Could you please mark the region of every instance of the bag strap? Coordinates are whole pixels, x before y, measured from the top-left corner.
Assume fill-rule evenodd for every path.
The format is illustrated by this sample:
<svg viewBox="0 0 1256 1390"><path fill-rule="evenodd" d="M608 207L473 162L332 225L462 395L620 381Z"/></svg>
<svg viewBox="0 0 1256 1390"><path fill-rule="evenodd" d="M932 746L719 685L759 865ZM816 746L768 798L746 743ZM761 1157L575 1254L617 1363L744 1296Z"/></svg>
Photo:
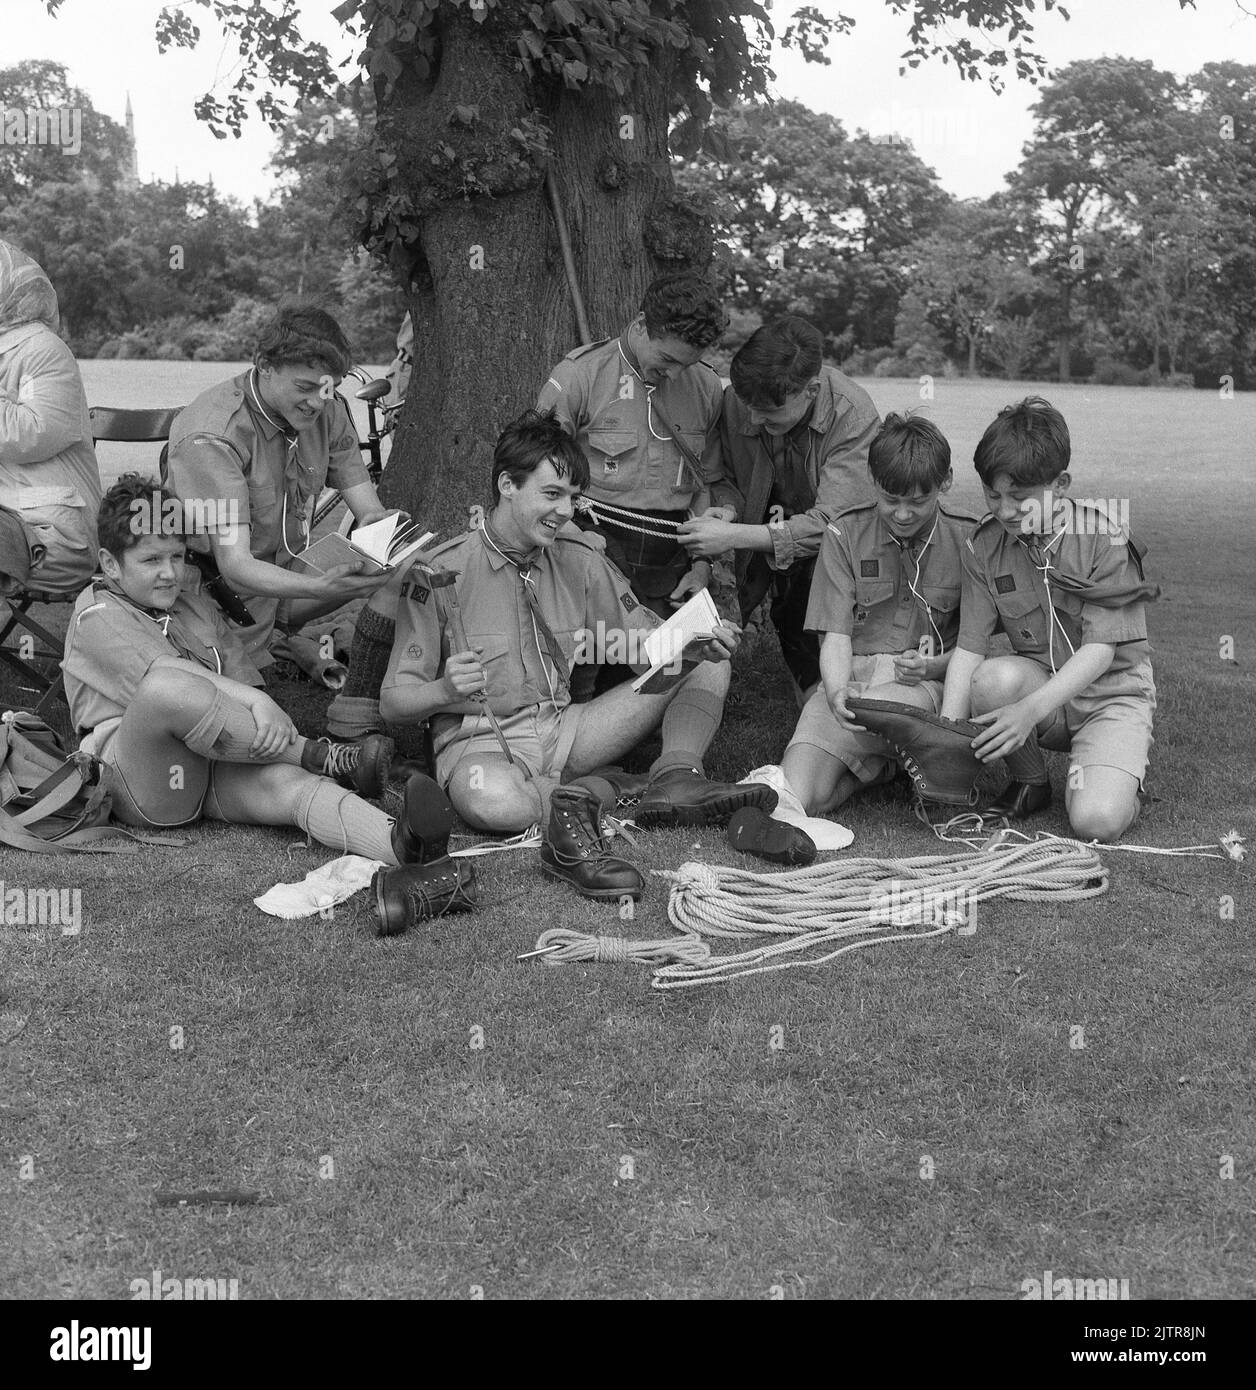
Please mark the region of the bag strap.
<svg viewBox="0 0 1256 1390"><path fill-rule="evenodd" d="M12 848L46 854L58 854L78 851L100 853L135 853L143 846L185 847L187 840L169 837L142 837L121 827L109 825L97 825L68 831L54 840L46 840L33 833L5 811L0 808L0 842Z"/></svg>

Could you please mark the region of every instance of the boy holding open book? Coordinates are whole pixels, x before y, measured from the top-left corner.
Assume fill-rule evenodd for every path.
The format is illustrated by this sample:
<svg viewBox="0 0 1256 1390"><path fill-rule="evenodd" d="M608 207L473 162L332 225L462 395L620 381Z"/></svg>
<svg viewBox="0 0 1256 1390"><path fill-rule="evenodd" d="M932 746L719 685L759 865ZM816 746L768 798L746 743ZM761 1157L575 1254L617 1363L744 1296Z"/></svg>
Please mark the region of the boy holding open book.
<svg viewBox="0 0 1256 1390"><path fill-rule="evenodd" d="M703 757L717 729L739 631L706 613L661 652L643 645L660 630L660 619L636 598L628 582L594 542L567 525L589 474L585 455L552 414L527 413L505 428L495 448L492 483L496 504L482 527L427 552L437 570L414 568L404 586L389 669L380 691L381 712L391 724L432 722L437 779L462 817L480 830L511 834L538 823L544 827L543 866L591 897L638 897L644 885L635 867L607 856L599 825L603 809L639 793L638 823L662 825L723 823L744 805L773 809L776 794L768 786L712 784L703 773ZM629 665L652 668L651 680L642 691L623 684L585 704L571 703L570 677L577 658L601 660L614 653L588 651L589 633L620 642ZM644 780L611 769L590 776L631 749L661 724L663 751Z"/></svg>

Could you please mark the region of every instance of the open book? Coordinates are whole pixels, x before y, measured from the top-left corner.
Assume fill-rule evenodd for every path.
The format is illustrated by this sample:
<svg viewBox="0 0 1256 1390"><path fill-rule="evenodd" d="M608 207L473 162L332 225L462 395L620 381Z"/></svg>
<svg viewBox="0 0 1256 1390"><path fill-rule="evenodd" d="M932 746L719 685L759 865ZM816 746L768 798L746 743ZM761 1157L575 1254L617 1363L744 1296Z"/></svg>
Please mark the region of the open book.
<svg viewBox="0 0 1256 1390"><path fill-rule="evenodd" d="M695 657L696 651L711 638L714 627L722 621L708 590L704 588L692 597L668 619L646 637L643 644L644 654L651 667L632 682L633 689L639 693L659 693L668 689L683 677L682 663Z"/></svg>
<svg viewBox="0 0 1256 1390"><path fill-rule="evenodd" d="M297 558L322 574L336 566L352 563L360 563L362 573L375 573L394 569L403 564L435 539L435 533L421 530L420 525L406 522L400 512L393 512L375 522L355 528L348 536L335 532L324 535L307 547Z"/></svg>

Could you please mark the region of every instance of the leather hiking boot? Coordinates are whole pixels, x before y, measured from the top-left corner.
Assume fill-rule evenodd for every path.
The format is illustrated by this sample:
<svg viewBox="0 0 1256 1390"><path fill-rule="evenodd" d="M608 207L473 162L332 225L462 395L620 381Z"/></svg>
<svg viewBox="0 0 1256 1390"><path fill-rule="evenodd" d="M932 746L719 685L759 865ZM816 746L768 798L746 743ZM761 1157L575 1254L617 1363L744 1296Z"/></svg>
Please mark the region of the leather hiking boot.
<svg viewBox="0 0 1256 1390"><path fill-rule="evenodd" d="M377 870L372 879L371 886L378 936L399 935L420 921L435 919L448 913L474 910L478 902L478 889L474 867L469 863L446 856L434 862L409 864L400 867Z"/></svg>
<svg viewBox="0 0 1256 1390"><path fill-rule="evenodd" d="M377 798L382 796L388 782L389 770L395 747L392 739L380 734L371 734L357 742L338 742L326 738L308 742L302 754L302 766L332 779L340 785L365 797Z"/></svg>
<svg viewBox="0 0 1256 1390"><path fill-rule="evenodd" d="M630 773L618 767L611 766L597 769L588 775L604 779L611 785L615 792L615 810L632 810L636 808L649 782L648 774Z"/></svg>
<svg viewBox="0 0 1256 1390"><path fill-rule="evenodd" d="M603 802L592 789L575 784L558 786L552 794L549 820L540 851L543 871L547 875L570 883L584 896L595 899L617 899L626 896L638 901L644 890L644 878L633 865L610 854L602 834L600 822Z"/></svg>
<svg viewBox="0 0 1256 1390"><path fill-rule="evenodd" d="M685 826L726 824L734 813L746 807L755 807L766 813L776 808L778 794L772 787L759 783L734 784L712 783L693 768L675 768L661 773L651 779L637 809L634 819L642 826Z"/></svg>
<svg viewBox="0 0 1256 1390"><path fill-rule="evenodd" d="M1026 783L1013 780L990 806L982 813L984 817L1003 818L1011 820L1022 819L1048 808L1051 804L1052 794L1050 783Z"/></svg>
<svg viewBox="0 0 1256 1390"><path fill-rule="evenodd" d="M419 771L408 778L404 792L402 808L392 828L391 837L392 848L400 864L429 864L448 856L448 841L455 819L452 807L446 795L432 778Z"/></svg>
<svg viewBox="0 0 1256 1390"><path fill-rule="evenodd" d="M728 843L735 849L770 861L794 865L809 865L817 858L816 844L805 831L789 823L777 820L752 805L736 812L727 826Z"/></svg>

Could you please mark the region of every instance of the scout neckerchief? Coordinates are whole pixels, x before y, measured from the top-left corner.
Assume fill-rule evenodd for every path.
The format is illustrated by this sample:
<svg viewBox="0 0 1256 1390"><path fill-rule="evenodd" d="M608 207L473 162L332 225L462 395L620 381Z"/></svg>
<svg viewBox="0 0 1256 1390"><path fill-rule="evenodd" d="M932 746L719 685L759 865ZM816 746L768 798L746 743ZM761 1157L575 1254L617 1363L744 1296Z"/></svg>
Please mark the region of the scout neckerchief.
<svg viewBox="0 0 1256 1390"><path fill-rule="evenodd" d="M567 661L560 644L544 618L536 592L535 580L532 573L539 548L525 554L508 547L486 518L481 527L485 542L507 561L516 571L522 583L523 595L531 614L537 639L538 653L542 655L542 669L546 669L541 644L547 652L560 688L565 695L569 689ZM546 670L553 702L558 703L557 694Z"/></svg>
<svg viewBox="0 0 1256 1390"><path fill-rule="evenodd" d="M769 503L775 498L788 517L807 510L815 502L816 492L811 473L811 468L815 443L810 423L815 404L814 400L805 415L782 436L769 435L760 425L757 439L772 471L773 485L769 493ZM768 439L781 440L779 451L769 444Z"/></svg>
<svg viewBox="0 0 1256 1390"><path fill-rule="evenodd" d="M660 408L654 404L653 397L657 387L645 381L635 357L621 335L617 342L621 357L646 390L647 424L651 434L657 439L670 438L680 451L682 458L677 474L675 487L679 488L682 484L685 472L689 471L691 484L700 492L706 489L707 484L702 474L701 461L683 440L676 429L663 414ZM661 435L654 428L651 414L656 414L666 433Z"/></svg>
<svg viewBox="0 0 1256 1390"><path fill-rule="evenodd" d="M207 669L222 673L222 658L218 650L187 632L180 619L170 610L146 607L135 602L109 579L99 577L92 580L93 595L105 591L126 607L160 628L163 636L181 657ZM212 661L206 659L206 653L212 654Z"/></svg>
<svg viewBox="0 0 1256 1390"><path fill-rule="evenodd" d="M1098 582L1062 573L1052 565L1051 553L1068 530L1067 526L1055 534L1050 541L1044 543L1042 537L1022 534L1015 538L1021 544L1049 590L1051 585L1061 590L1079 595L1086 603L1105 608L1117 608L1133 602L1154 601L1160 594L1159 586L1146 582L1142 576L1141 559L1144 552L1131 540L1124 542L1138 572L1138 580L1115 578Z"/></svg>
<svg viewBox="0 0 1256 1390"><path fill-rule="evenodd" d="M272 416L263 403L257 380L257 367L252 367L247 382L252 403L264 418L281 433L287 447L284 468L284 495L281 516L281 543L290 558L297 558L299 554L289 547L287 536L287 512L290 504L295 508L300 547L304 549L309 539L304 503L300 486L300 472L310 472L301 461L299 454L299 434L289 425Z"/></svg>

